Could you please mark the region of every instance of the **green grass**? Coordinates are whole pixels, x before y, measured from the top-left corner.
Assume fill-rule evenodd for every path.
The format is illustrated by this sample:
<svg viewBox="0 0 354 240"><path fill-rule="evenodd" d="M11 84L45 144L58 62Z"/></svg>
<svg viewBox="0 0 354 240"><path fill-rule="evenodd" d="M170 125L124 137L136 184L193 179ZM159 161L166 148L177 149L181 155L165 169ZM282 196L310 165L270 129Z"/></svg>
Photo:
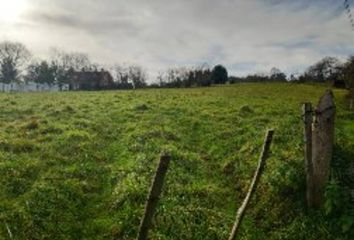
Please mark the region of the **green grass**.
<svg viewBox="0 0 354 240"><path fill-rule="evenodd" d="M265 133L268 128L275 128L275 133L271 155L257 191L242 226L241 239L352 239L354 222L350 225L353 216L347 213L348 202L338 204L337 192L344 193L335 187L327 205L333 210L307 213L304 206L305 178L304 174L301 108L301 103L307 101L316 102L326 88L320 86L283 84L241 84L231 86L189 89L173 89L124 91L0 94L0 239L9 239L9 229L15 239L134 239L141 219L148 190L161 151L168 150L172 155L172 161L150 235L152 239L227 239L233 223L236 211L242 202L255 169ZM334 168L348 170L354 155L354 113L347 110L344 100L345 91L335 90L338 114L336 129L337 148ZM344 190L342 175L338 174L339 182L331 184Z"/></svg>

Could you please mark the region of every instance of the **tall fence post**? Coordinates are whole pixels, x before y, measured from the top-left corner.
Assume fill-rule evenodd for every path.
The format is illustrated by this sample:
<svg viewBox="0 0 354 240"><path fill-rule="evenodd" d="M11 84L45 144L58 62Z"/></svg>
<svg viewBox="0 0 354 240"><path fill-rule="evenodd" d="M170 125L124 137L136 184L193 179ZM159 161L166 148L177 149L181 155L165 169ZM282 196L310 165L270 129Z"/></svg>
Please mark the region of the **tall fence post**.
<svg viewBox="0 0 354 240"><path fill-rule="evenodd" d="M304 148L305 162L306 184L307 187L306 192L306 196L307 206L312 206L313 204L312 194L313 190L313 180L312 182L313 175L312 154L312 127L313 115L313 111L311 103L307 102L303 104L303 109L304 133L304 142L305 146Z"/></svg>
<svg viewBox="0 0 354 240"><path fill-rule="evenodd" d="M168 169L169 164L171 158L169 154L163 153L160 158L160 161L155 174L150 190L146 204L143 218L142 218L137 239L140 240L146 240L148 236L148 232L152 222L153 217L159 198L160 194L161 194L164 181L164 178Z"/></svg>
<svg viewBox="0 0 354 240"><path fill-rule="evenodd" d="M236 217L231 233L229 237L229 240L235 240L247 207L250 201L252 196L256 189L262 173L265 166L266 160L268 158L270 146L272 141L274 130L268 130L268 131L265 138L262 151L259 160L257 168L250 186L247 194L240 208L238 209Z"/></svg>
<svg viewBox="0 0 354 240"><path fill-rule="evenodd" d="M311 202L309 207L318 208L322 206L324 200L324 196L325 186L329 178L330 172L330 165L333 153L334 137L334 128L335 114L336 110L333 98L333 94L331 90L327 90L325 94L321 97L317 106L315 110L315 116L312 128L312 174L311 178L310 193L309 191Z"/></svg>

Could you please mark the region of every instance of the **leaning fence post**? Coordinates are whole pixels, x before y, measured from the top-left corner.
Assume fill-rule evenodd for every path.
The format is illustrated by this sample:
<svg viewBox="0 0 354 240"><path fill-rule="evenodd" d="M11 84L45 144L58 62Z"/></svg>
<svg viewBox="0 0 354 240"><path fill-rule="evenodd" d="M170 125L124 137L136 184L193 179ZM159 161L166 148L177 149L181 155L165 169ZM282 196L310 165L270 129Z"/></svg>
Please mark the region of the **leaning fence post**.
<svg viewBox="0 0 354 240"><path fill-rule="evenodd" d="M167 154L163 153L160 158L160 161L157 168L150 190L146 204L143 218L142 218L137 239L140 240L146 240L148 236L148 232L151 225L153 216L157 205L160 194L161 194L164 180L170 161L171 158L169 154Z"/></svg>
<svg viewBox="0 0 354 240"><path fill-rule="evenodd" d="M311 103L308 102L303 104L303 110L304 132L304 141L305 145L304 149L305 161L306 183L307 188L306 190L306 194L307 206L312 206L313 199L312 198L313 195L311 194L313 190L313 179L312 151L312 127L313 115L313 111Z"/></svg>
<svg viewBox="0 0 354 240"><path fill-rule="evenodd" d="M268 157L269 153L270 146L272 139L274 131L275 130L268 130L268 131L265 138L262 151L259 160L257 168L250 186L247 194L240 208L238 209L235 222L232 229L231 233L228 240L232 240L236 239L237 234L241 223L248 205L252 196L256 189L261 175L265 166L265 162Z"/></svg>
<svg viewBox="0 0 354 240"><path fill-rule="evenodd" d="M311 192L312 196L311 197L312 201L310 207L318 208L322 206L324 200L324 196L325 186L329 178L330 172L330 165L332 157L333 152L334 138L334 133L335 107L332 90L327 90L325 94L320 98L318 105L315 110L315 116L312 128L312 186L313 188Z"/></svg>

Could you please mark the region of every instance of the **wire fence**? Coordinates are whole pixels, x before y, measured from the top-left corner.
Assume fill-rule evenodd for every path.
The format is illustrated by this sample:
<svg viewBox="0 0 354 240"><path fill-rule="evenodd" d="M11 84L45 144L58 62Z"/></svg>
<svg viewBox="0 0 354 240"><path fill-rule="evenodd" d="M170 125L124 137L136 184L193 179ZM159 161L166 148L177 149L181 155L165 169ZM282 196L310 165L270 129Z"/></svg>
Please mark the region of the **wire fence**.
<svg viewBox="0 0 354 240"><path fill-rule="evenodd" d="M344 6L346 13L347 16L350 22L352 30L354 31L354 21L353 16L351 12L351 8L350 4L348 0L344 0Z"/></svg>

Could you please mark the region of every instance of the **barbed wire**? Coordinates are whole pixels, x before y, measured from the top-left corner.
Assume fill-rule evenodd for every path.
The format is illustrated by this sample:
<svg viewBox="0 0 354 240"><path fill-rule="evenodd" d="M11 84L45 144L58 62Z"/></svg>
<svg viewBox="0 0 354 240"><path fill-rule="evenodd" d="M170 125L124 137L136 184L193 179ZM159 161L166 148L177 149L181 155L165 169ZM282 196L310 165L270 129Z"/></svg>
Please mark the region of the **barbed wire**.
<svg viewBox="0 0 354 240"><path fill-rule="evenodd" d="M354 31L354 21L353 16L351 12L351 8L350 5L349 0L344 0L344 6L346 13L347 16L350 22L352 30Z"/></svg>

